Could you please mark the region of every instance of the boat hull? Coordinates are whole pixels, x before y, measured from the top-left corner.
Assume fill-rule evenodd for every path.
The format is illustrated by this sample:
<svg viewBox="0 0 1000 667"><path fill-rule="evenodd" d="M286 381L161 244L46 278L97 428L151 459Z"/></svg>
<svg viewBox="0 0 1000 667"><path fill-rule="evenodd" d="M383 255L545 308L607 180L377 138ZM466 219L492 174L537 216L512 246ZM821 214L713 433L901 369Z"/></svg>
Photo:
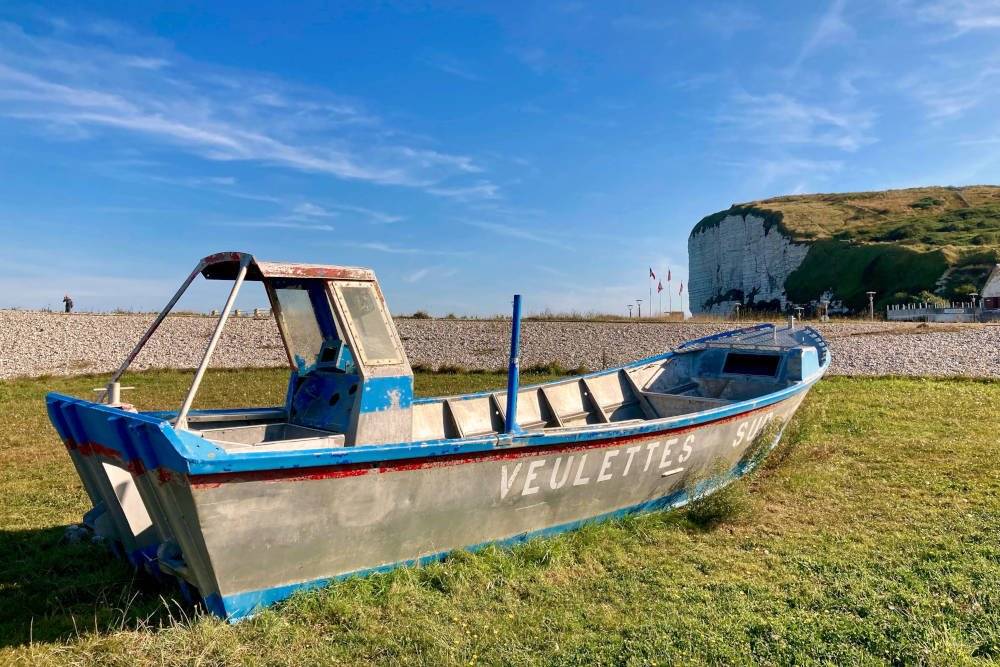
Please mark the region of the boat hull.
<svg viewBox="0 0 1000 667"><path fill-rule="evenodd" d="M313 469L203 475L174 480L190 494L216 590L206 599L215 612L237 619L304 588L323 585L331 579L435 559L459 548L473 549L495 543L508 544L621 515L684 505L693 494L707 493L743 474L773 446L806 393L805 388L774 404L700 424L639 434L608 428L608 437L581 443L558 443L562 433L545 434L529 446L478 454Z"/></svg>

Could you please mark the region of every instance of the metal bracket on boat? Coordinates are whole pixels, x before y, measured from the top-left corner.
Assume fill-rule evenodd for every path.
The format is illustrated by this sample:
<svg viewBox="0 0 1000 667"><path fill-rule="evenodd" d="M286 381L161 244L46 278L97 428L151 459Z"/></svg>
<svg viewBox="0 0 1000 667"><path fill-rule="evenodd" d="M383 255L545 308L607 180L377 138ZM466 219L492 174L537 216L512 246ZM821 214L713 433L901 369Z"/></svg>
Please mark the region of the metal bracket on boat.
<svg viewBox="0 0 1000 667"><path fill-rule="evenodd" d="M121 391L135 389L135 386L130 386L122 387L118 381L112 381L105 387L94 388L93 391L101 394L97 400L102 403L106 403L113 406L121 404Z"/></svg>

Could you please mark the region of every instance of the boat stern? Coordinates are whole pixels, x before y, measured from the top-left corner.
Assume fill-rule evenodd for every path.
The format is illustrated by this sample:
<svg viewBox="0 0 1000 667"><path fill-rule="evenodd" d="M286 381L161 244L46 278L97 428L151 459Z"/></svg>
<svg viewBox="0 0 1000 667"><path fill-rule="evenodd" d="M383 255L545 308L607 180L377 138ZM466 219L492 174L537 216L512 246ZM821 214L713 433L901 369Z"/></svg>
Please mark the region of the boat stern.
<svg viewBox="0 0 1000 667"><path fill-rule="evenodd" d="M190 599L196 593L208 603L218 597L218 586L199 524L197 509L186 470L187 456L210 455L211 444L193 435L175 429L161 419L56 393L46 395L48 415L70 456L93 507L83 516L83 525L92 532L95 541L106 544L113 552L158 580L175 578L184 596Z"/></svg>

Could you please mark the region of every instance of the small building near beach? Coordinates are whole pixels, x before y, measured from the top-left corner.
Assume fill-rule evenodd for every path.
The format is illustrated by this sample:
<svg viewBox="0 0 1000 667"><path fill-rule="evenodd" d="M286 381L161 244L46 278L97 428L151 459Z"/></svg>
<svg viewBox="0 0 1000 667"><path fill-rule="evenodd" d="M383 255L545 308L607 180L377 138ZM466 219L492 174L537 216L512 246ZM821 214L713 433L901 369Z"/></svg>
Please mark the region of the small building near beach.
<svg viewBox="0 0 1000 667"><path fill-rule="evenodd" d="M987 279L986 283L982 290L982 306L984 310L1000 310L1000 264L997 264L992 271Z"/></svg>

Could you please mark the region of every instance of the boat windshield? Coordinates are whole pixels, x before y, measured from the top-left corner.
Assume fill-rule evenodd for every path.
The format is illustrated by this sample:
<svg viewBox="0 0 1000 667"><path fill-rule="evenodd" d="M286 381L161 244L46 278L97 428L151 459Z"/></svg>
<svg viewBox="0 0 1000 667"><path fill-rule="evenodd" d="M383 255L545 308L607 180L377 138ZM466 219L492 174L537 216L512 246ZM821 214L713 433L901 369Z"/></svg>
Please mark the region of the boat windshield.
<svg viewBox="0 0 1000 667"><path fill-rule="evenodd" d="M304 285L288 285L274 290L280 311L280 315L289 348L289 352L295 365L301 372L316 365L324 343L324 336L317 318L309 290Z"/></svg>
<svg viewBox="0 0 1000 667"><path fill-rule="evenodd" d="M386 314L372 284L363 282L335 282L334 286L338 299L342 304L363 362L368 365L393 365L402 363L402 359L389 327Z"/></svg>

